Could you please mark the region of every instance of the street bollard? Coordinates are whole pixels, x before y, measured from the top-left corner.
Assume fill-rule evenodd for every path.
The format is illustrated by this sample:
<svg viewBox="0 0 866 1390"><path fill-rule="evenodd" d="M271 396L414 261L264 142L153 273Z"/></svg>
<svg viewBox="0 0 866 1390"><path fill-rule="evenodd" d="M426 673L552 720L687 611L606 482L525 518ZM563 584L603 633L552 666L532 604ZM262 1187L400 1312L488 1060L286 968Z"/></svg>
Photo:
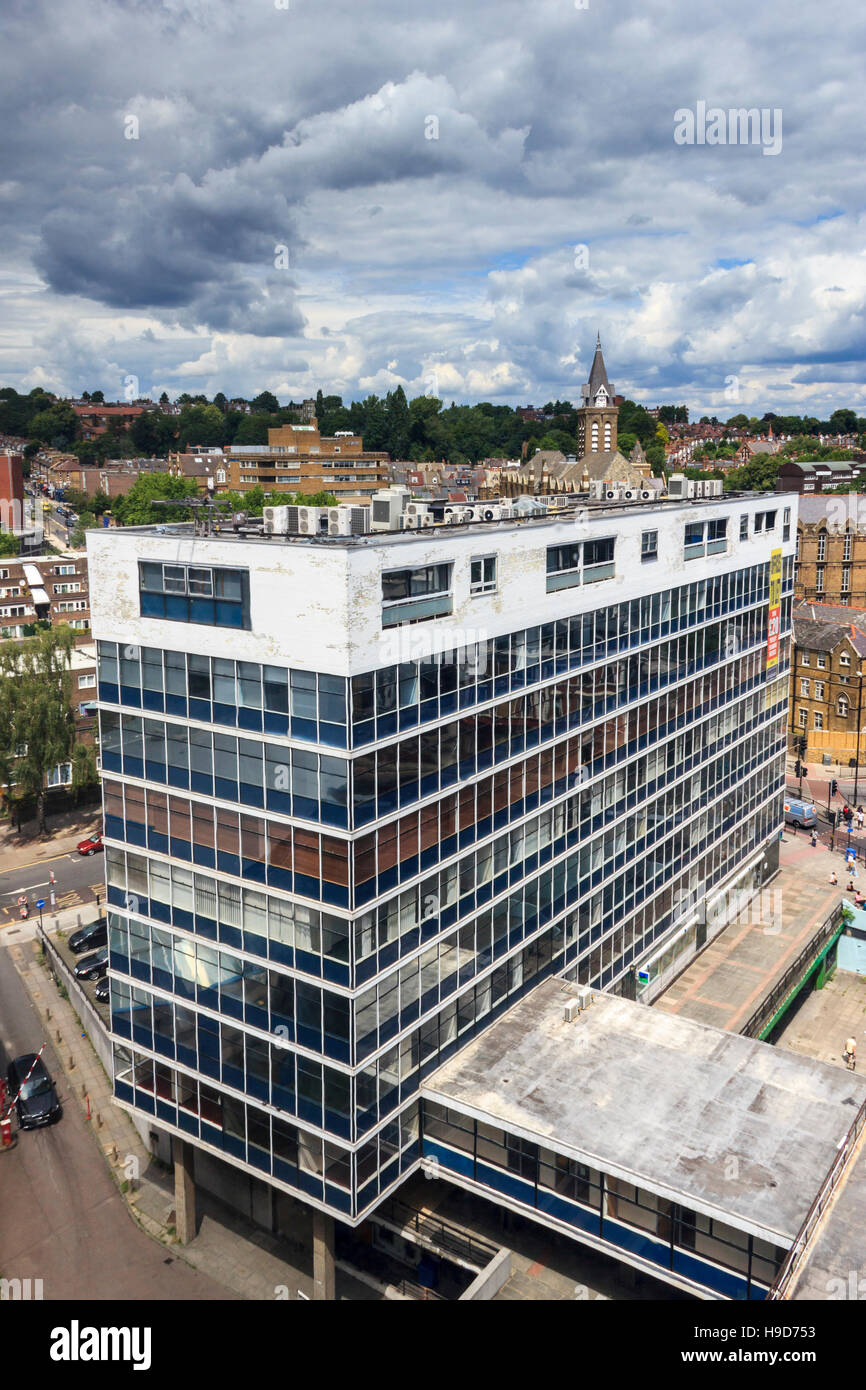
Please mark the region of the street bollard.
<svg viewBox="0 0 866 1390"><path fill-rule="evenodd" d="M56 1040L58 1044L62 1043L62 1035L59 1029L56 1032Z"/></svg>

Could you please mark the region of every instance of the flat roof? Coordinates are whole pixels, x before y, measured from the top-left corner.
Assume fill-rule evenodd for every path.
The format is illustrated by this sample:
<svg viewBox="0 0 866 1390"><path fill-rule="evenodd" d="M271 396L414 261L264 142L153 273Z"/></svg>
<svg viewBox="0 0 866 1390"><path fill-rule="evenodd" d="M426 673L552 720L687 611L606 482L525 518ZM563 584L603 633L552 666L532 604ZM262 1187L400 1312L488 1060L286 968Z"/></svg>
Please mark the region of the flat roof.
<svg viewBox="0 0 866 1390"><path fill-rule="evenodd" d="M781 497L789 495L796 499L799 494L740 492L707 498L655 498L646 501L616 502L571 496L559 506L546 508L543 514L520 515L487 521L444 522L431 527L393 530L377 530L348 536L284 534L266 535L256 527L261 518L255 518L235 529L231 515L212 511L204 499L195 507L195 521L156 523L128 527L88 528L102 535L148 535L173 536L193 535L213 541L259 541L265 544L324 545L335 547L371 546L468 533L489 534L503 529L542 526L574 519L583 522L610 520L671 510L767 501L777 508ZM433 499L445 505L494 507L499 503L515 504L520 498L491 498L478 501L449 503L446 499ZM429 498L414 497L408 500L430 502ZM220 526L218 533L211 529L213 522ZM278 505L295 505L287 501ZM361 501L349 505L365 505Z"/></svg>
<svg viewBox="0 0 866 1390"><path fill-rule="evenodd" d="M473 1116L780 1245L791 1245L866 1093L866 1080L848 1071L618 997L601 994L572 1022L564 1021L563 1006L580 988L557 979L544 982L429 1078L421 1090L427 1099Z"/></svg>

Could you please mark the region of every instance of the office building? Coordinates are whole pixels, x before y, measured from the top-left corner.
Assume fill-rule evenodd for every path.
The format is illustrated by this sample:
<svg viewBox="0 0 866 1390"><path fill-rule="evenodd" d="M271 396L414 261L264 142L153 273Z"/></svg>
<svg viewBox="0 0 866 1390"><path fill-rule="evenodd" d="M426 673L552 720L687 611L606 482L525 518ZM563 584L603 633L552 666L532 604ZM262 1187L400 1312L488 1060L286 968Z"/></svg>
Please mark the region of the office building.
<svg viewBox="0 0 866 1390"><path fill-rule="evenodd" d="M93 625L98 651L116 1101L159 1128L352 1225L364 1219L422 1163L423 1089L442 1066L544 980L563 973L568 984L649 1002L724 918L725 904L757 889L774 870L781 818L793 579L792 499L746 497L591 504L564 511L529 504L522 515L342 538L207 532L208 523L89 532Z"/></svg>

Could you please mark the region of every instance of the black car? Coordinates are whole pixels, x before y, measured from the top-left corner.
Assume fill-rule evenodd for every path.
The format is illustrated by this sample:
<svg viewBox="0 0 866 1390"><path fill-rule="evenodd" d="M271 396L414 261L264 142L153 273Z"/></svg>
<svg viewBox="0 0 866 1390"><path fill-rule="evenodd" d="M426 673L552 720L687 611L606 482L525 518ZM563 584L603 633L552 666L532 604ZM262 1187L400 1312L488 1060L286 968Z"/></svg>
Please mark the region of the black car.
<svg viewBox="0 0 866 1390"><path fill-rule="evenodd" d="M44 1126L61 1117L62 1109L52 1080L42 1060L34 1054L25 1054L13 1060L7 1068L7 1082L10 1099L21 1089L16 1105L20 1129L24 1129ZM22 1083L29 1073L29 1077L22 1088Z"/></svg>
<svg viewBox="0 0 866 1390"><path fill-rule="evenodd" d="M77 954L84 950L107 945L107 923L103 921L96 921L84 927L72 934L68 943L71 951Z"/></svg>
<svg viewBox="0 0 866 1390"><path fill-rule="evenodd" d="M99 979L105 974L108 968L108 949L106 945L78 961L74 968L74 976L79 979Z"/></svg>
<svg viewBox="0 0 866 1390"><path fill-rule="evenodd" d="M104 975L95 986L94 995L97 1000L104 1003L108 1002L110 985L108 976Z"/></svg>

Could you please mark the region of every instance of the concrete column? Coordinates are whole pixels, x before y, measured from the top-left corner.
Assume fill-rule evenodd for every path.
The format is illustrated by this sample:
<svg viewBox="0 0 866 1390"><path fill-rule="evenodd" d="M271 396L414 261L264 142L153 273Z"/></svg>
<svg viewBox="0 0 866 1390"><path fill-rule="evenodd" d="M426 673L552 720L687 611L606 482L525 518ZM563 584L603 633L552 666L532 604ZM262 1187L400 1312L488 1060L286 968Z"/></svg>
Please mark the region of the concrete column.
<svg viewBox="0 0 866 1390"><path fill-rule="evenodd" d="M196 1236L196 1214L195 1187L193 1175L193 1147L190 1143L174 1138L173 1149L175 1180L175 1199L176 1231L178 1242L183 1245L188 1244Z"/></svg>
<svg viewBox="0 0 866 1390"><path fill-rule="evenodd" d="M314 1300L335 1301L334 1227L334 1217L315 1210L313 1217Z"/></svg>

